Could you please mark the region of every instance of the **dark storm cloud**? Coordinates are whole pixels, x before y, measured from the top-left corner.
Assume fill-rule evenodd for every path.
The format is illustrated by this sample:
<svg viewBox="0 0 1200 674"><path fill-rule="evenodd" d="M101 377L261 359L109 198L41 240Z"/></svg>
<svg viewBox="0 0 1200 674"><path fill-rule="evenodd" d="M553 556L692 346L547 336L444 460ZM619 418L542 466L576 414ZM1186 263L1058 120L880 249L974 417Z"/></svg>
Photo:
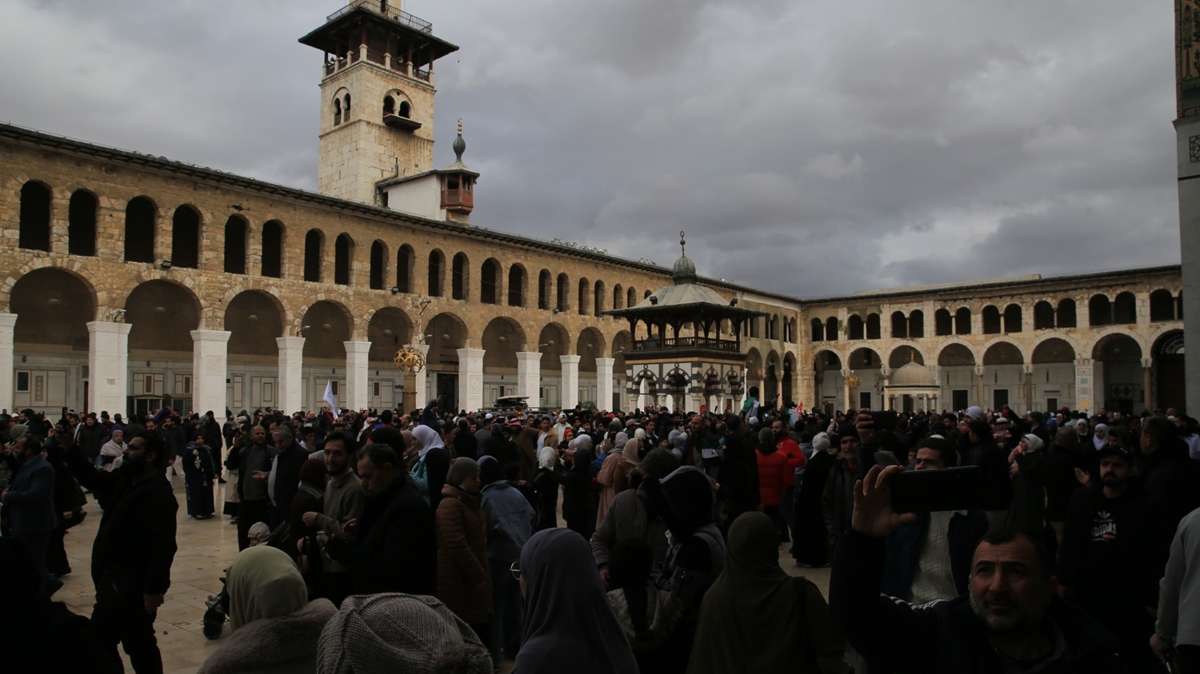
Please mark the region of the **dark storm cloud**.
<svg viewBox="0 0 1200 674"><path fill-rule="evenodd" d="M449 163L454 118L466 118L467 163L482 173L474 222L488 228L599 246L617 255L672 263L679 229L688 231L688 252L705 275L801 296L841 294L861 289L1040 273L1049 275L1178 262L1174 176L1172 11L1169 5L1122 0L973 3L950 0L835 2L831 0L619 0L587 3L556 0L411 0L404 8L433 22L438 35L463 48L438 64L437 163ZM4 71L0 116L20 124L311 189L315 187L319 54L295 42L340 4L320 1L0 0L0 59L25 66Z"/></svg>

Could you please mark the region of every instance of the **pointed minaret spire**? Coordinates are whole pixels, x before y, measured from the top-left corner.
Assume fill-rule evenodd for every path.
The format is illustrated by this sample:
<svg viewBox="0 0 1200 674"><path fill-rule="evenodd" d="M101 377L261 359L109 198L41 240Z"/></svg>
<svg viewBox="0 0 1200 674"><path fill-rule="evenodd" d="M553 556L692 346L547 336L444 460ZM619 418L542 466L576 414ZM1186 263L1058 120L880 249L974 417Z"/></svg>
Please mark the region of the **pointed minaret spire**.
<svg viewBox="0 0 1200 674"><path fill-rule="evenodd" d="M462 118L459 118L457 128L458 134L452 146L456 156L456 164L462 164L462 156L465 151L466 145L462 135L463 129L463 122Z"/></svg>

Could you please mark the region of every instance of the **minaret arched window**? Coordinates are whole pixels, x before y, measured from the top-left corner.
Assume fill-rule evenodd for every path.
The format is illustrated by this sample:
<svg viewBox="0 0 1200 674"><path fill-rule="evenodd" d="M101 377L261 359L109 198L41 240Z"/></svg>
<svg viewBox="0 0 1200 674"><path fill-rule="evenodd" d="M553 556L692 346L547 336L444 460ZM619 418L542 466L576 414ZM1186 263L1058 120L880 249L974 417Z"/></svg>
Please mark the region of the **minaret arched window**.
<svg viewBox="0 0 1200 674"><path fill-rule="evenodd" d="M346 93L343 97L343 103L342 107L345 121L350 121L351 109L351 97L349 93Z"/></svg>
<svg viewBox="0 0 1200 674"><path fill-rule="evenodd" d="M342 105L340 99L334 98L334 125L340 125L342 121Z"/></svg>

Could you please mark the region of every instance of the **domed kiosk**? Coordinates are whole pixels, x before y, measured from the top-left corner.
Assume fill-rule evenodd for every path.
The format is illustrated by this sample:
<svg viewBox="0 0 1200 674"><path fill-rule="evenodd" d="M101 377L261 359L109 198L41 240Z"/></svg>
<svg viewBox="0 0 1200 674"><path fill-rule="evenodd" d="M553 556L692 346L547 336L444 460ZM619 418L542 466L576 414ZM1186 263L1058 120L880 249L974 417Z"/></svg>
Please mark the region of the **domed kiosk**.
<svg viewBox="0 0 1200 674"><path fill-rule="evenodd" d="M932 371L922 363L912 361L892 371L885 381L884 390L884 397L887 403L887 409L909 412L916 410L937 410L940 388Z"/></svg>

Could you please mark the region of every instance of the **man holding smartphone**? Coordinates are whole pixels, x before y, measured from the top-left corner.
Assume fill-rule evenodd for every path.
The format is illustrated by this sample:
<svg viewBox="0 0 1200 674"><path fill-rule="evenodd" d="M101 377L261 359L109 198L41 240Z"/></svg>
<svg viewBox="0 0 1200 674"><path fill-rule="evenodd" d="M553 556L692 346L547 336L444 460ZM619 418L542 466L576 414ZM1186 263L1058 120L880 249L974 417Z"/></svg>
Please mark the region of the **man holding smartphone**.
<svg viewBox="0 0 1200 674"><path fill-rule="evenodd" d="M879 593L887 555L884 540L900 526L917 520L916 513L898 514L892 510L889 479L904 470L901 466L873 467L855 486L851 528L838 544L831 572L829 604L835 623L858 653L869 659L887 659L901 671L965 674L991 672L1081 672L1103 674L1127 671L1117 656L1111 635L1081 610L1059 599L1051 560L1040 542L1022 533L1004 529L988 532L974 550L967 595L918 607Z"/></svg>

